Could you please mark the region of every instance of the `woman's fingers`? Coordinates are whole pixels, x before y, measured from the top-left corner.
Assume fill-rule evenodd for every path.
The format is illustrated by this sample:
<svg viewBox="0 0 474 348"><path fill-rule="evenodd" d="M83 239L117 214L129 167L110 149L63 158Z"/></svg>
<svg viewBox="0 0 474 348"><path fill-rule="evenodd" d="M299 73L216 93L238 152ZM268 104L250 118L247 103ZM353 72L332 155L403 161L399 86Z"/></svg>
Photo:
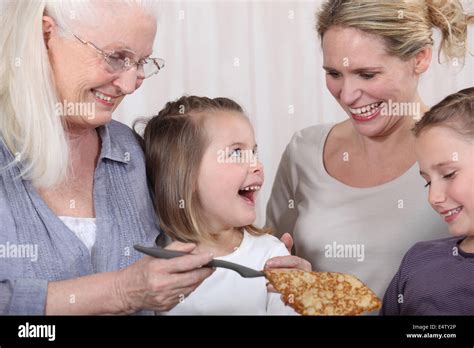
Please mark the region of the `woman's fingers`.
<svg viewBox="0 0 474 348"><path fill-rule="evenodd" d="M269 259L265 265L264 269L277 268L293 268L307 271L311 271L311 264L307 261L301 258L294 256L284 256L276 257ZM287 250L291 253L294 242L292 236L288 233L284 233L281 238L280 241L284 243ZM277 292L275 288L268 281L267 286L267 292Z"/></svg>
<svg viewBox="0 0 474 348"><path fill-rule="evenodd" d="M273 285L272 284L268 282L267 285L267 291L270 292L276 293L277 292Z"/></svg>
<svg viewBox="0 0 474 348"><path fill-rule="evenodd" d="M169 259L159 259L146 256L132 265L122 272L121 288L125 289L123 297L125 302L128 306L137 310L142 309L152 309L158 311L168 311L174 307L194 290L208 277L212 274L214 270L208 267L203 267L213 259L213 255L209 253L201 253L199 254L191 254ZM197 247L192 243L172 242L166 249L190 253Z"/></svg>
<svg viewBox="0 0 474 348"><path fill-rule="evenodd" d="M154 299L156 304L154 310L159 312L164 311L169 311L177 305L182 302L214 271L212 268L203 268L201 269L181 274L176 274L170 275L169 282L170 288L166 290L162 290Z"/></svg>
<svg viewBox="0 0 474 348"><path fill-rule="evenodd" d="M161 259L157 259L154 266L158 270L162 270L168 273L179 273L191 271L202 267L207 264L213 259L213 255L209 253L203 253L199 254L192 254L184 256L174 258L166 260Z"/></svg>
<svg viewBox="0 0 474 348"><path fill-rule="evenodd" d="M286 248L291 255L293 244L294 244L292 236L288 233L284 233L281 238L280 241L284 243Z"/></svg>
<svg viewBox="0 0 474 348"><path fill-rule="evenodd" d="M173 285L173 288L177 289L190 288L195 288L198 286L207 278L214 272L214 269L209 267L202 267L202 268L191 271L184 273L178 274L174 274L170 275L170 281Z"/></svg>
<svg viewBox="0 0 474 348"><path fill-rule="evenodd" d="M172 310L175 306L185 301L189 296L196 288L198 286L191 286L191 287L176 289L166 300L162 301L158 298L155 299L158 305L153 309L159 312L168 311Z"/></svg>
<svg viewBox="0 0 474 348"><path fill-rule="evenodd" d="M306 260L296 256L282 256L274 257L268 260L265 265L265 269L276 268L293 268L306 271L311 271L312 269L311 264Z"/></svg>
<svg viewBox="0 0 474 348"><path fill-rule="evenodd" d="M205 279L213 273L213 268L201 267L212 260L212 254L201 253L196 255L192 254L171 259L159 259L145 256L133 264L117 273L117 296L127 310L134 311L142 309L164 310L176 306L176 293L188 288L194 289ZM171 246L176 250L191 250L195 247L182 243Z"/></svg>
<svg viewBox="0 0 474 348"><path fill-rule="evenodd" d="M207 277L205 277L196 283L191 284L190 286L186 286L178 289L176 289L176 293L178 296L179 302L182 302L186 298L194 291L195 291L197 287L201 285L202 283Z"/></svg>
<svg viewBox="0 0 474 348"><path fill-rule="evenodd" d="M210 253L206 254L202 253L200 254L192 254L174 258L163 261L167 263L166 271L169 273L175 273L186 272L198 268L200 268L208 263L213 259L213 255ZM196 248L196 244L192 243L184 243L176 241L167 246L166 249L171 250L185 252L190 253Z"/></svg>

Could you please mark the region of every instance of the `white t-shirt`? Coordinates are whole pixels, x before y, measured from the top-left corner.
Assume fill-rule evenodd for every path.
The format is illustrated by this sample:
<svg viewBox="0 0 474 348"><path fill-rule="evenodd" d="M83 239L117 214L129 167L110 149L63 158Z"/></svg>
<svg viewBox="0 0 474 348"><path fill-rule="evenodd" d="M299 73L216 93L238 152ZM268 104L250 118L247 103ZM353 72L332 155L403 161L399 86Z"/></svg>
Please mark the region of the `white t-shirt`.
<svg viewBox="0 0 474 348"><path fill-rule="evenodd" d="M96 222L96 218L82 218L66 216L59 216L58 218L82 241L91 253L96 240L96 228L97 230Z"/></svg>
<svg viewBox="0 0 474 348"><path fill-rule="evenodd" d="M234 271L229 269L217 268L215 272L200 285L196 290L170 311L160 314L167 315L263 315L268 314L281 315L285 314L296 315L293 309L282 302L280 293L267 293L266 277L250 278L244 278ZM240 264L258 270L262 270L267 260L275 256L284 256L289 254L283 243L271 235L254 236L245 231L241 244L232 254L215 258Z"/></svg>

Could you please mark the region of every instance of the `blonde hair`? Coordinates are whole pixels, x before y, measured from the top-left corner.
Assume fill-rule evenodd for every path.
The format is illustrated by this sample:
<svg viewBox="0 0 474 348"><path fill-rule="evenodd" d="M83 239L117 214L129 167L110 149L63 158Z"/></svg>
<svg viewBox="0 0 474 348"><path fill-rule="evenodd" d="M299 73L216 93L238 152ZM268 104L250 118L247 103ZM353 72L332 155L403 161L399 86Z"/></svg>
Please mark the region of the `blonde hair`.
<svg viewBox="0 0 474 348"><path fill-rule="evenodd" d="M474 142L474 87L470 87L448 96L434 106L424 115L422 119L415 124L413 131L417 138L423 131L435 126L443 126L451 129L470 142Z"/></svg>
<svg viewBox="0 0 474 348"><path fill-rule="evenodd" d="M139 124L147 123L141 139L138 135L144 149L147 175L155 197L155 205L156 213L159 218L161 229L173 239L185 242L199 242L214 239L207 230L197 189L197 180L201 162L205 151L209 143L204 124L206 117L219 111L232 111L244 114L242 108L235 101L225 98L213 98L190 96L183 96L175 101L169 102L158 114L147 121L139 120L132 126L136 130ZM251 225L243 226L250 234L259 235L268 233L269 229L261 229Z"/></svg>
<svg viewBox="0 0 474 348"><path fill-rule="evenodd" d="M94 17L96 0L23 0L21 1L9 1L3 5L1 17L0 46L0 135L5 144L16 158L12 165L18 160L21 164L21 177L27 180L32 180L37 187L50 187L60 182L66 177L69 163L68 141L63 126L63 121L56 106L59 100L53 78L53 74L44 40L42 26L42 18L45 14L52 16L63 28L69 28L69 23L80 23ZM126 5L136 4L147 9L155 9L155 0L119 0ZM153 10L145 12L153 14Z"/></svg>
<svg viewBox="0 0 474 348"><path fill-rule="evenodd" d="M317 15L317 24L316 28L321 40L328 29L333 26L342 26L355 28L378 36L384 39L387 52L404 60L411 58L427 46L432 46L434 42L432 36L432 28L436 27L441 31L442 39L438 55L440 61L441 51L449 59L459 59L463 62L466 54L468 25L474 22L474 16L465 14L462 6L459 0L327 0Z"/></svg>

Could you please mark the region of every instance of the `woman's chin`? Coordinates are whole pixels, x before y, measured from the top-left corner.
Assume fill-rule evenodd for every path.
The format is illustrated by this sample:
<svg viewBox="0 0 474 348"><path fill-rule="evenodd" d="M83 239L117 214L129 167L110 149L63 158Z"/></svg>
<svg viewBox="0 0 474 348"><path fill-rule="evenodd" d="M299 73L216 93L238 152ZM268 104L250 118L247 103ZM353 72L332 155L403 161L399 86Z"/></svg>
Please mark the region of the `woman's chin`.
<svg viewBox="0 0 474 348"><path fill-rule="evenodd" d="M69 124L84 127L96 128L104 125L108 123L112 120L112 112L98 112L93 115L85 116L74 117L70 117Z"/></svg>
<svg viewBox="0 0 474 348"><path fill-rule="evenodd" d="M100 111L102 112L97 112L95 116L91 118L87 118L88 123L94 125L99 126L104 125L108 123L112 120L112 111Z"/></svg>
<svg viewBox="0 0 474 348"><path fill-rule="evenodd" d="M369 137L373 137L378 135L383 132L384 128L384 125L377 119L372 120L374 121L363 122L359 122L353 119L351 119L351 123L352 122L354 127L358 133L364 136Z"/></svg>

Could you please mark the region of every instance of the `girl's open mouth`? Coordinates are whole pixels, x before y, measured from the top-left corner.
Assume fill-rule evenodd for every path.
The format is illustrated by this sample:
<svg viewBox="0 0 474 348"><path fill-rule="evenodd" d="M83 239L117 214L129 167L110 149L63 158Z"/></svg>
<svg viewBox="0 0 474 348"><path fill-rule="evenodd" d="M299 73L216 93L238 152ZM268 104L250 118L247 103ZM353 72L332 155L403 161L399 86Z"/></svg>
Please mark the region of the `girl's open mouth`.
<svg viewBox="0 0 474 348"><path fill-rule="evenodd" d="M248 186L243 188L238 191L239 196L248 204L253 206L255 204L256 192L262 188L258 185L254 185L252 186Z"/></svg>

